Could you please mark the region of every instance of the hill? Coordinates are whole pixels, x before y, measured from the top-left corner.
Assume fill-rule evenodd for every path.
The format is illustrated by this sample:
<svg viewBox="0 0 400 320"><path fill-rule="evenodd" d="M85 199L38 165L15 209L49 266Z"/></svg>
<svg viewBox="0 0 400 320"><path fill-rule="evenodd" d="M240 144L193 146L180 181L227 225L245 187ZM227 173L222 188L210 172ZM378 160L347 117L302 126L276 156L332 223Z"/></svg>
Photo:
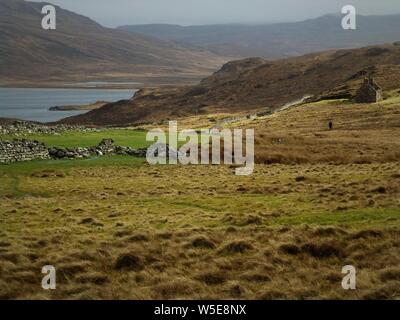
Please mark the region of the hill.
<svg viewBox="0 0 400 320"><path fill-rule="evenodd" d="M262 25L215 25L193 26L165 25L160 24L124 26L119 27L119 29L156 37L163 39L173 40L182 43L200 46L216 53L228 56L245 57L251 57L258 56L270 59L296 56L314 52L335 49L354 48L377 44L391 43L400 39L400 15L368 16L357 15L357 31L351 31L343 30L341 26L342 16L330 14L317 18L299 22Z"/></svg>
<svg viewBox="0 0 400 320"><path fill-rule="evenodd" d="M305 96L314 96L314 100L334 98L351 98L363 80L366 74L371 74L382 87L386 94L399 87L400 69L400 45L386 45L357 49L332 51L273 61L268 61L257 58L248 59L230 62L224 65L220 70L204 80L198 85L191 86L142 90L131 100L108 104L99 109L75 117L64 119L62 122L98 125L116 125L159 121L192 115L221 113L234 114L246 114L254 112L271 112L290 102L301 99Z"/></svg>
<svg viewBox="0 0 400 320"><path fill-rule="evenodd" d="M188 46L176 44L172 42L103 27L94 21L84 16L68 11L56 6L57 14L57 30L43 30L41 26L42 15L41 10L45 3L36 3L19 0L0 0L0 84L4 84L21 81L33 82L76 81L124 79L136 79L140 81L147 79L169 77L173 79L196 79L203 77L220 66L226 60L203 49L194 49Z"/></svg>

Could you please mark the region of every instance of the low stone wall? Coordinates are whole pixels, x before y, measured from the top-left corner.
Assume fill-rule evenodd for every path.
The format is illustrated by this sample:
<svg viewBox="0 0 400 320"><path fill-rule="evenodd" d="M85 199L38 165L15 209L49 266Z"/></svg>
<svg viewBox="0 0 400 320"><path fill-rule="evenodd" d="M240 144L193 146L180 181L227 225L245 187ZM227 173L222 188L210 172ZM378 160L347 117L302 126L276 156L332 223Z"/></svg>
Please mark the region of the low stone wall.
<svg viewBox="0 0 400 320"><path fill-rule="evenodd" d="M48 150L44 144L37 141L23 140L14 140L12 141L0 141L0 163L8 163L22 161L27 161L37 159L46 159L50 158Z"/></svg>
<svg viewBox="0 0 400 320"><path fill-rule="evenodd" d="M74 148L63 148L55 147L47 148L44 144L37 141L32 141L22 139L24 140L0 141L0 163L5 164L14 162L34 160L37 159L73 159L86 158L92 156L115 155L127 155L139 157L146 157L147 149L135 149L128 147L114 145L113 139L103 139L98 146L95 146L87 148L78 147Z"/></svg>
<svg viewBox="0 0 400 320"><path fill-rule="evenodd" d="M147 149L134 149L130 147L120 146L114 145L113 139L103 139L98 146L95 146L87 148L78 147L76 148L61 148L55 147L49 149L50 156L55 159L72 158L84 158L92 156L115 155L127 155L141 157L146 157Z"/></svg>

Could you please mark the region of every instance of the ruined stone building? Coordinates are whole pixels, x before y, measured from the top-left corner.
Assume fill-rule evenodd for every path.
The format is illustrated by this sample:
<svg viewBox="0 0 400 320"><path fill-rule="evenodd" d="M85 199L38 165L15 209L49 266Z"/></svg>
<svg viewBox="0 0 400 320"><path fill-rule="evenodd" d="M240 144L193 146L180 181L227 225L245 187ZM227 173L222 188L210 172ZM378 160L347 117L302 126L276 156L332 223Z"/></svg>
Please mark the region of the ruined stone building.
<svg viewBox="0 0 400 320"><path fill-rule="evenodd" d="M374 103L379 101L382 100L382 90L380 86L375 82L373 78L369 76L369 77L365 78L363 84L357 92L356 95L356 102L361 103Z"/></svg>

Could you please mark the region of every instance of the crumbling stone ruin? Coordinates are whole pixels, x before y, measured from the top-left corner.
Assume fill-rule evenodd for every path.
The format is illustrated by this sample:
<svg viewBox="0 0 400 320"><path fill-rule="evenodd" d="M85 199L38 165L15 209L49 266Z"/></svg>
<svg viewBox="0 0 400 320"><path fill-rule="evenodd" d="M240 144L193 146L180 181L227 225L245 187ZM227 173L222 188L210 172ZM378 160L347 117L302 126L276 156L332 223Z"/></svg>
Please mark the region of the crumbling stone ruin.
<svg viewBox="0 0 400 320"><path fill-rule="evenodd" d="M49 149L49 153L52 158L56 159L71 158L69 159L78 158L86 158L92 156L115 155L127 155L139 157L146 157L147 149L134 149L130 147L120 146L114 145L113 139L103 139L98 146L95 146L87 148L78 147L76 148L64 148L54 147Z"/></svg>
<svg viewBox="0 0 400 320"><path fill-rule="evenodd" d="M37 141L22 140L4 141L0 141L0 163L5 164L15 162L42 159L73 159L86 158L92 156L115 155L127 155L139 157L146 157L147 149L135 149L128 147L114 145L113 139L103 139L98 146L95 146L87 148L78 147L74 148L63 148L55 147L47 148L44 144Z"/></svg>
<svg viewBox="0 0 400 320"><path fill-rule="evenodd" d="M98 153L105 154L116 153L116 146L114 145L114 141L111 139L102 139L102 140L99 144L97 149L98 151Z"/></svg>
<svg viewBox="0 0 400 320"><path fill-rule="evenodd" d="M61 124L53 125L48 125L20 120L4 122L0 125L0 134L13 135L16 139L9 141L0 140L0 163L5 164L14 162L25 161L40 159L73 159L86 158L92 156L115 155L127 155L139 157L146 157L147 149L136 149L128 147L115 145L113 139L104 139L96 146L86 148L82 147L65 148L59 147L53 147L47 148L44 144L37 141L31 141L23 138L28 134L34 133L39 135L46 134L58 135L67 132L92 132L94 131L99 132L103 130L102 128L90 128L82 126L73 126Z"/></svg>
<svg viewBox="0 0 400 320"><path fill-rule="evenodd" d="M361 103L374 103L382 100L382 91L381 87L377 84L371 76L368 76L368 77L364 79L364 83L363 84L357 92L356 95L356 102Z"/></svg>
<svg viewBox="0 0 400 320"><path fill-rule="evenodd" d="M22 161L26 161L38 159L46 159L50 158L48 150L44 144L37 141L33 141L27 140L21 139L23 140L4 141L0 141L0 163L8 163Z"/></svg>

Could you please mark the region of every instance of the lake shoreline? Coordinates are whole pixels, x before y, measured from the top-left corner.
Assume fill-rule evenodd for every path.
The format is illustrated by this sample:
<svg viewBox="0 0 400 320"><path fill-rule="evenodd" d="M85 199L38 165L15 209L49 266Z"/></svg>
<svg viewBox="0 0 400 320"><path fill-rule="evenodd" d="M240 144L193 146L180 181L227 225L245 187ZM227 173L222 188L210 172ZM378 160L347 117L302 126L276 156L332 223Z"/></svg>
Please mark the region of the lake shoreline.
<svg viewBox="0 0 400 320"><path fill-rule="evenodd" d="M0 118L6 118L16 120L29 121L43 123L51 123L60 121L62 119L84 113L96 108L103 106L106 102L111 102L131 99L137 91L137 88L121 89L83 88L77 89L65 88L0 88ZM57 107L60 108L61 112L50 111L49 109Z"/></svg>
<svg viewBox="0 0 400 320"><path fill-rule="evenodd" d="M6 85L0 85L0 89L57 89L66 89L89 90L137 90L143 87L142 86L136 85L134 86L126 84L127 85L101 85L95 86L75 85L68 85L56 84L52 85L40 84L34 85L36 84L22 84L18 85L14 84Z"/></svg>
<svg viewBox="0 0 400 320"><path fill-rule="evenodd" d="M46 80L42 81L0 79L0 88L43 88L66 89L91 89L95 90L100 89L106 89L110 90L115 89L136 89L147 88L177 86L194 85L198 83L208 75L204 75L194 76L187 75L187 77L162 76L156 77L140 77L128 79L120 79L116 78L112 79L103 79L99 78L95 79L80 79L62 80L56 79L53 81Z"/></svg>

